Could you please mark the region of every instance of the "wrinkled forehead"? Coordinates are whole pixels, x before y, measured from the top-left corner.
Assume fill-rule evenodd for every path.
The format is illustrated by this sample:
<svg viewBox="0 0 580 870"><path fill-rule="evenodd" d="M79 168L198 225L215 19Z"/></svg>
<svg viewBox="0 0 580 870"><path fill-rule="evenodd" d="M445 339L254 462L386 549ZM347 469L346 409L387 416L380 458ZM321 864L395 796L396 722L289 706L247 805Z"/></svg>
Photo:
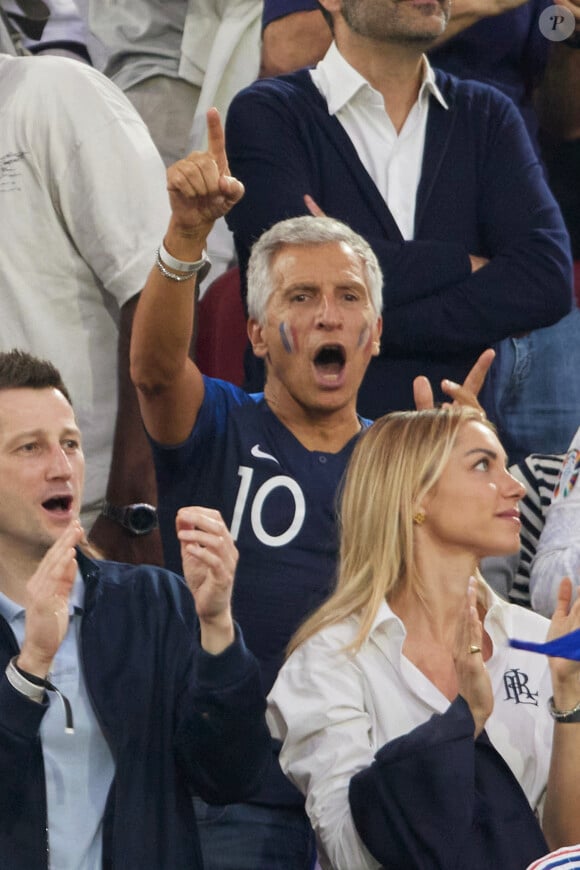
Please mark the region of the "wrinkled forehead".
<svg viewBox="0 0 580 870"><path fill-rule="evenodd" d="M0 439L4 440L14 437L20 432L64 430L73 431L78 430L73 409L63 394L54 387L38 389L28 388L0 389Z"/></svg>
<svg viewBox="0 0 580 870"><path fill-rule="evenodd" d="M329 242L297 245L285 244L273 256L270 264L271 286L270 296L290 286L316 286L329 285L340 286L356 284L364 288L370 297L364 260L345 242L333 241Z"/></svg>

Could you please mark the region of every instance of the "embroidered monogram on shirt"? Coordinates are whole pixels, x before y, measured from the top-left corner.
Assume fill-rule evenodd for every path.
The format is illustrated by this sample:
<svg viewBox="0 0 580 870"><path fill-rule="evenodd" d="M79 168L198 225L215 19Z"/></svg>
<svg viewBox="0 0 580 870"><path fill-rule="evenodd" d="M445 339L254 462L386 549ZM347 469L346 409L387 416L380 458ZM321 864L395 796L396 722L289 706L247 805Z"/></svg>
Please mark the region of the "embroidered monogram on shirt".
<svg viewBox="0 0 580 870"><path fill-rule="evenodd" d="M516 704L530 704L538 707L538 696L539 692L532 692L528 686L529 677L518 668L514 668L505 672L503 678L504 685L506 694L504 700L512 700Z"/></svg>

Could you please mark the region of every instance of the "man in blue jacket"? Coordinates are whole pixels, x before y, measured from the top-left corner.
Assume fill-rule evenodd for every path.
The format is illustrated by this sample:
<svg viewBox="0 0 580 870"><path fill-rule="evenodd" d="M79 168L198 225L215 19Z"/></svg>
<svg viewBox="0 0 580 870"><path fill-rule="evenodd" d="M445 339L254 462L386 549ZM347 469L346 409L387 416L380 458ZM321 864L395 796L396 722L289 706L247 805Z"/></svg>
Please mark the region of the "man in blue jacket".
<svg viewBox="0 0 580 870"><path fill-rule="evenodd" d="M227 116L226 141L232 173L245 184L246 195L228 214L243 272L253 240L279 220L318 209L348 224L368 241L378 257L384 275L382 351L371 361L357 401L360 413L372 418L388 411L413 407L411 386L416 375L423 372L437 385L445 375L460 383L482 349L493 344L498 355L480 400L499 430L512 462L532 452L562 452L567 448L580 416L580 382L574 355L580 317L572 312L571 265L567 232L519 113L510 100L492 88L431 69L424 53L447 28L449 0L321 0L334 31L334 42L317 68L255 83L235 97Z"/></svg>
<svg viewBox="0 0 580 870"><path fill-rule="evenodd" d="M17 350L0 356L0 742L0 866L12 870L130 868L145 870L193 870L202 866L190 791L220 803L243 799L257 788L269 762L270 747L257 662L246 649L231 614L230 600L237 557L235 545L218 511L193 507L181 509L176 519L186 582L163 569L92 560L81 552L85 535L79 523L84 467L81 439L68 394L54 366Z"/></svg>

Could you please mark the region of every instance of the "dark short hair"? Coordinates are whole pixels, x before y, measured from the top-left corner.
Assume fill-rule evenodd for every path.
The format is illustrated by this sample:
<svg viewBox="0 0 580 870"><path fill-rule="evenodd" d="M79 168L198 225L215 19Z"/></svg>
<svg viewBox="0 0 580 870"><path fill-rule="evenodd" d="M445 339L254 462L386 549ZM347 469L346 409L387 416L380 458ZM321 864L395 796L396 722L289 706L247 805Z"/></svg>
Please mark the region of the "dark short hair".
<svg viewBox="0 0 580 870"><path fill-rule="evenodd" d="M63 382L60 374L56 367L49 361L40 359L24 351L16 349L0 353L0 390L24 388L39 389L53 388L59 390L72 406L72 402L68 391Z"/></svg>

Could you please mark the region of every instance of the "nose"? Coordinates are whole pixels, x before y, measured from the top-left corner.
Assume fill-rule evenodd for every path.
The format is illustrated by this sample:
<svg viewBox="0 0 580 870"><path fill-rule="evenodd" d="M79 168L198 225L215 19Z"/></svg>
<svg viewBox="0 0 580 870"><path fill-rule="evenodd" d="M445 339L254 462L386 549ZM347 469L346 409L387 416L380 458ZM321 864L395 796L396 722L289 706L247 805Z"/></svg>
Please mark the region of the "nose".
<svg viewBox="0 0 580 870"><path fill-rule="evenodd" d="M72 467L68 455L60 444L50 448L49 461L47 467L47 477L50 479L69 479L72 474Z"/></svg>
<svg viewBox="0 0 580 870"><path fill-rule="evenodd" d="M325 328L335 328L342 324L342 314L339 306L333 294L321 294L317 314L317 324Z"/></svg>
<svg viewBox="0 0 580 870"><path fill-rule="evenodd" d="M506 467L505 474L504 493L506 496L518 501L522 499L526 494L526 487L516 478L511 474Z"/></svg>

